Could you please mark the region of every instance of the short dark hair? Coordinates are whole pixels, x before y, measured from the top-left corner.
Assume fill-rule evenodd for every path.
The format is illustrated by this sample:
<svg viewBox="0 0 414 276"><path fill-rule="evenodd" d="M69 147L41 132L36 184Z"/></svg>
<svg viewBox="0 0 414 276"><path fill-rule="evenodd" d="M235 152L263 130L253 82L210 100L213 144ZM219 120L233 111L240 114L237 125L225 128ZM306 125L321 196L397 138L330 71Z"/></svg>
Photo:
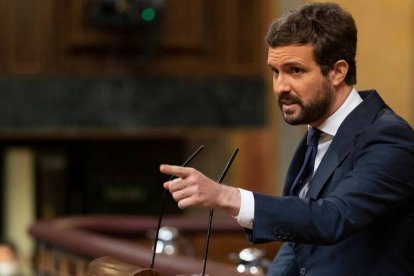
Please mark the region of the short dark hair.
<svg viewBox="0 0 414 276"><path fill-rule="evenodd" d="M314 48L314 56L315 60L320 67L322 74L326 76L338 60L343 59L348 63L349 67L345 82L349 85L356 84L356 60L355 62L357 39L357 30L354 19L350 13L342 9L338 4L332 3L310 3L290 11L276 20L270 26L266 38L267 45L273 48L295 44L302 45L312 45Z"/></svg>

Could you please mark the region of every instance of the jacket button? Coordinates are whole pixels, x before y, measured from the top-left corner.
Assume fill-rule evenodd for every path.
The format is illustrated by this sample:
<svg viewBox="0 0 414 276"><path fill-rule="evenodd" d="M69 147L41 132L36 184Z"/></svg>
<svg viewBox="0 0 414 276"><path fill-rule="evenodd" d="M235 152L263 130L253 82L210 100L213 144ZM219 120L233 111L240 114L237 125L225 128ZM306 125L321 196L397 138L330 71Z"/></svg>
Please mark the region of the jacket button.
<svg viewBox="0 0 414 276"><path fill-rule="evenodd" d="M303 266L300 270L300 275L305 275L307 271L308 270L304 267Z"/></svg>

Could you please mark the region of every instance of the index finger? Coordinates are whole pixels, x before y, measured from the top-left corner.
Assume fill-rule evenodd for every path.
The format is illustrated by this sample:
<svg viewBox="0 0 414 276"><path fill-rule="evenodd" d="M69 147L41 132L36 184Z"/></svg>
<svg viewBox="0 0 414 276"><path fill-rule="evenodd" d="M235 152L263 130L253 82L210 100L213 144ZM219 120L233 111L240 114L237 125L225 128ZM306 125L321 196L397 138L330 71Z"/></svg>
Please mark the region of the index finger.
<svg viewBox="0 0 414 276"><path fill-rule="evenodd" d="M190 168L180 166L163 164L161 165L160 166L160 172L164 174L173 175L180 178L185 178L190 175Z"/></svg>

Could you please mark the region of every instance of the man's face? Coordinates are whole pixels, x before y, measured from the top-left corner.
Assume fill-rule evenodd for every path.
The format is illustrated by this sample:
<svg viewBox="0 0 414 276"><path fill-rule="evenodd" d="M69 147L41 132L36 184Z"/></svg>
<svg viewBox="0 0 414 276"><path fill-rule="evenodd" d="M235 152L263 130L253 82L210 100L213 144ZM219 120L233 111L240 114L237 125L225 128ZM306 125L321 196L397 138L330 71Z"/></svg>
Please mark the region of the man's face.
<svg viewBox="0 0 414 276"><path fill-rule="evenodd" d="M313 46L307 45L292 45L268 49L268 64L273 73L273 89L276 96L284 118L286 122L293 125L304 124L311 124L316 127L328 117L333 104L333 99L335 96L335 91L328 77L322 75L320 68L313 58Z"/></svg>

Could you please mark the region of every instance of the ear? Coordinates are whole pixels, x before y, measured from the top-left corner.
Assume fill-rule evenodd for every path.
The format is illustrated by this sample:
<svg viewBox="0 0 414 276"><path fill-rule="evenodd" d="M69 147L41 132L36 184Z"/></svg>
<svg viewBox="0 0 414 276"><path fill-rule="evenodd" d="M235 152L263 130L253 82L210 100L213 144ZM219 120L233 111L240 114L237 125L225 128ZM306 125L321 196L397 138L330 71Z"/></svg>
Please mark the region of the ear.
<svg viewBox="0 0 414 276"><path fill-rule="evenodd" d="M349 67L348 63L344 60L339 60L334 64L333 68L330 73L331 80L333 85L336 86L337 86L343 83L347 74Z"/></svg>

